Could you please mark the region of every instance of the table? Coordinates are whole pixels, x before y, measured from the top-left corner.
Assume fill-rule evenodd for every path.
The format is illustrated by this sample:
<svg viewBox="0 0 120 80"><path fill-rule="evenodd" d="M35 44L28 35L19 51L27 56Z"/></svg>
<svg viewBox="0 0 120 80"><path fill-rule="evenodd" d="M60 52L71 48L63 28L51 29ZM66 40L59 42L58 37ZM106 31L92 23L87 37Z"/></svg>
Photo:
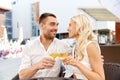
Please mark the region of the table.
<svg viewBox="0 0 120 80"><path fill-rule="evenodd" d="M57 77L39 77L41 78L37 78L27 79L21 79L24 80L74 80L73 78L69 78ZM83 79L74 79L76 80L81 80Z"/></svg>

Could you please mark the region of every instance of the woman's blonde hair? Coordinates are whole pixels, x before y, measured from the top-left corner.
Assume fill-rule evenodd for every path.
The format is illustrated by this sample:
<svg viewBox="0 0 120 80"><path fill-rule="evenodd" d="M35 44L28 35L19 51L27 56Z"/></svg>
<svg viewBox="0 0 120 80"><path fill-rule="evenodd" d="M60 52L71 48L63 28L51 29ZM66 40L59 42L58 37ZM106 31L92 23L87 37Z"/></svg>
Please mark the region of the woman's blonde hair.
<svg viewBox="0 0 120 80"><path fill-rule="evenodd" d="M78 36L76 38L76 45L77 43L76 47L77 45L76 52L76 57L79 57L79 60L82 60L84 56L84 50L86 45L88 41L92 41L96 40L96 38L94 34L93 35L92 27L90 21L87 16L86 16L82 14L81 15L75 16L71 18L74 22L75 20L76 26L76 31Z"/></svg>

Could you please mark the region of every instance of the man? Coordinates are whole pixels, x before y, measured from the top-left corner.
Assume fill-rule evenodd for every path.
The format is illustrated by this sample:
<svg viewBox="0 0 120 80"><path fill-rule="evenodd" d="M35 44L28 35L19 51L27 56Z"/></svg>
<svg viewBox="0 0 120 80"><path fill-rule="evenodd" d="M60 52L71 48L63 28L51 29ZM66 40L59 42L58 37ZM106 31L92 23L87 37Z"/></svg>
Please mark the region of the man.
<svg viewBox="0 0 120 80"><path fill-rule="evenodd" d="M41 33L40 37L31 42L28 43L25 47L23 51L23 55L21 64L19 72L19 75L20 79L30 78L43 77L57 77L60 71L61 61L60 59L53 59L49 57L50 54L58 51L64 49L69 49L69 46L63 42L55 38L58 28L58 22L55 15L51 13L45 13L41 15L39 19L39 23L41 31Z"/></svg>

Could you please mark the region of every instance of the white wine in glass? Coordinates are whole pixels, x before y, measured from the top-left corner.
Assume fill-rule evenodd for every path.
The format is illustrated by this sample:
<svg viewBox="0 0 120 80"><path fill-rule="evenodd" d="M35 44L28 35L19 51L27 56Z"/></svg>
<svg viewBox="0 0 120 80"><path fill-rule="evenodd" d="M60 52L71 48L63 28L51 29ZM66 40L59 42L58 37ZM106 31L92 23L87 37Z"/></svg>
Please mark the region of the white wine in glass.
<svg viewBox="0 0 120 80"><path fill-rule="evenodd" d="M50 56L50 57L54 59L59 55L56 53L51 53Z"/></svg>
<svg viewBox="0 0 120 80"><path fill-rule="evenodd" d="M59 55L58 53L58 57L62 60L65 59L68 55L68 53L61 53Z"/></svg>
<svg viewBox="0 0 120 80"><path fill-rule="evenodd" d="M52 53L51 52L50 57L54 59L57 57L58 57L62 60L68 56L68 53Z"/></svg>

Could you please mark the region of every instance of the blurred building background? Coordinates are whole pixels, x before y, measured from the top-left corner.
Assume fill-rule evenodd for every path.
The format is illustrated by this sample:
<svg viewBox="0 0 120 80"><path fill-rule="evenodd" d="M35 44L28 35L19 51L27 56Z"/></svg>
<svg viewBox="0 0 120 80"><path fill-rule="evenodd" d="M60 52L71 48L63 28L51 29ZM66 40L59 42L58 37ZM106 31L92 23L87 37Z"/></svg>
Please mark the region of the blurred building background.
<svg viewBox="0 0 120 80"><path fill-rule="evenodd" d="M49 0L23 0L12 0L12 9L4 13L5 17L5 19L3 23L7 30L8 39L10 40L12 39L16 40L19 38L20 28L21 26L23 29L23 39L33 38L39 35L40 33L38 21L40 14L44 13L45 12L50 12L56 14L56 15L58 18L59 23L60 23L57 36L56 37L60 39L64 39L68 38L68 36L67 29L70 18L75 15L82 14L87 14L91 21L93 26L93 30L96 35L97 35L98 41L100 44L115 43L119 44L120 42L120 32L119 34L120 28L119 30L120 24L120 10L119 12L120 4L119 6L120 0L93 0L89 2L87 2L83 0L74 0L76 1L68 0L63 1L59 0L53 0L49 2L47 1ZM110 5L107 5L108 4Z"/></svg>
<svg viewBox="0 0 120 80"><path fill-rule="evenodd" d="M120 53L119 55L120 49L120 9L120 0L93 0L89 1L83 0L37 0L0 0L0 80L9 80L15 76L18 72L22 54L22 51L26 42L29 42L29 39L32 39L38 36L39 36L40 33L38 21L40 15L45 12L49 12L54 13L57 17L60 24L59 27L58 32L56 36L58 38L66 41L71 44L72 43L73 45L74 41L74 40L68 38L68 34L67 30L69 21L72 16L80 14L86 14L89 18L92 23L93 28L93 32L96 34L99 44L103 44L104 45L100 45L101 53L104 57L104 62L106 63L107 62L120 63ZM5 5L5 4L6 1L10 3ZM8 64L12 64L9 67ZM8 45L6 43L9 41ZM114 45L109 45L111 44L116 44ZM9 4L10 5L12 6L10 8Z"/></svg>
<svg viewBox="0 0 120 80"><path fill-rule="evenodd" d="M12 26L12 24L8 25L6 24L10 23L6 21L8 21L8 17L10 17L10 15L7 16L7 14L10 10L11 9L1 6L0 7L0 41L4 40L5 35L4 37L5 29L6 29L10 30L8 29L10 25L11 28ZM7 34L7 36L11 36L11 40L12 38L12 33L11 35ZM11 30L10 33L12 32ZM12 23L12 22L11 21L11 23Z"/></svg>

